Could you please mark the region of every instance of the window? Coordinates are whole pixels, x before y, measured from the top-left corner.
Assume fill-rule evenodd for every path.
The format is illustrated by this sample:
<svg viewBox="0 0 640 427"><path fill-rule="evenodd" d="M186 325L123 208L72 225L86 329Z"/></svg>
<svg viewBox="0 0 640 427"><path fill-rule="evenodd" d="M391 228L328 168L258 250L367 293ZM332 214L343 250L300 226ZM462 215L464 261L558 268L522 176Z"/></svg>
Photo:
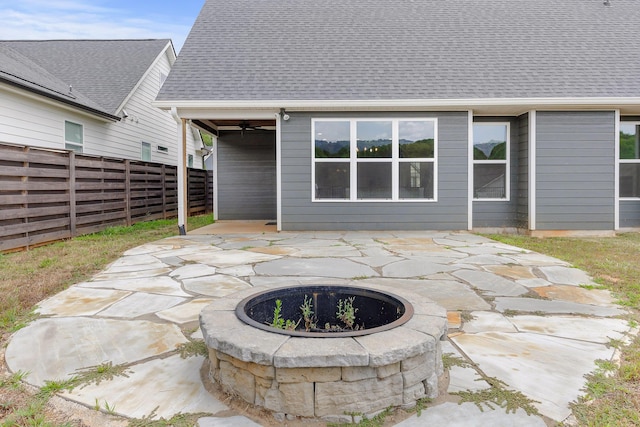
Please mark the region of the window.
<svg viewBox="0 0 640 427"><path fill-rule="evenodd" d="M437 126L435 119L316 119L313 122L313 200L318 201L324 200L367 201L398 201L435 200Z"/></svg>
<svg viewBox="0 0 640 427"><path fill-rule="evenodd" d="M160 153L168 154L168 148L164 146L158 145L157 147L157 151Z"/></svg>
<svg viewBox="0 0 640 427"><path fill-rule="evenodd" d="M163 88L162 87L168 76L165 73L161 72L160 71L159 80L159 88Z"/></svg>
<svg viewBox="0 0 640 427"><path fill-rule="evenodd" d="M65 149L74 151L79 153L83 153L83 125L75 123L69 121L65 121Z"/></svg>
<svg viewBox="0 0 640 427"><path fill-rule="evenodd" d="M141 160L144 161L151 161L151 144L146 142L142 142L141 145Z"/></svg>
<svg viewBox="0 0 640 427"><path fill-rule="evenodd" d="M640 198L640 123L620 122L620 143L619 180L619 196L622 198Z"/></svg>
<svg viewBox="0 0 640 427"><path fill-rule="evenodd" d="M509 200L509 166L508 155L510 147L510 127L509 123L474 123L473 128L473 198L480 200Z"/></svg>
<svg viewBox="0 0 640 427"><path fill-rule="evenodd" d="M188 155L188 160L187 165L189 168L193 168L194 158L195 157L191 154Z"/></svg>

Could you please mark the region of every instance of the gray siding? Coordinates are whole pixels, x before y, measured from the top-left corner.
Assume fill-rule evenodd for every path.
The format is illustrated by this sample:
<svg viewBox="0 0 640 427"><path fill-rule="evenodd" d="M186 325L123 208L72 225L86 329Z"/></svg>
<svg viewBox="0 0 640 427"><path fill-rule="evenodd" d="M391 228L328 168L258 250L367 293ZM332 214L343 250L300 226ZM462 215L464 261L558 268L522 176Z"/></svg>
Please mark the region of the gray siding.
<svg viewBox="0 0 640 427"><path fill-rule="evenodd" d="M217 149L218 159L217 163L218 195L218 219L233 220L275 219L277 215L276 208L276 172L275 149L275 131L246 130L243 135L240 131L221 132L218 142Z"/></svg>
<svg viewBox="0 0 640 427"><path fill-rule="evenodd" d="M510 156L510 190L509 201L473 201L473 227L517 227L518 191L518 166L519 132L517 118L499 117L482 117L480 118L475 118L473 122L510 122L510 151L508 155Z"/></svg>
<svg viewBox="0 0 640 427"><path fill-rule="evenodd" d="M282 136L282 230L332 230L343 229L360 230L427 229L431 230L466 229L468 208L467 191L467 113L302 113L290 113L291 119L283 123ZM348 118L373 117L438 117L438 202L397 202L312 202L311 184L312 151L311 118L342 117Z"/></svg>
<svg viewBox="0 0 640 427"><path fill-rule="evenodd" d="M537 112L536 147L536 229L541 230L612 230L614 226L614 171L615 167L614 136L614 112L595 112Z"/></svg>

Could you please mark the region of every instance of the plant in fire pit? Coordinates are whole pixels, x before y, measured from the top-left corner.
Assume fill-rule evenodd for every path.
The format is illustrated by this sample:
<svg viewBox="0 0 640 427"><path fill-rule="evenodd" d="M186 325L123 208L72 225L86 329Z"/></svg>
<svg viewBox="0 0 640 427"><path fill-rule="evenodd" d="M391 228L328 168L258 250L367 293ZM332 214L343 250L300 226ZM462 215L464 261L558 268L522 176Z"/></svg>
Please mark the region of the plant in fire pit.
<svg viewBox="0 0 640 427"><path fill-rule="evenodd" d="M358 309L353 307L353 302L356 296L352 296L343 301L342 299L339 300L337 308L336 316L339 320L343 322L347 329L353 329L355 321L355 315Z"/></svg>
<svg viewBox="0 0 640 427"><path fill-rule="evenodd" d="M286 320L281 316L282 308L282 301L278 299L275 302L276 305L274 309L274 314L273 319L270 325L271 327L279 329L291 330L295 330L300 322L300 320L297 322L288 319Z"/></svg>
<svg viewBox="0 0 640 427"><path fill-rule="evenodd" d="M305 325L305 331L309 332L310 331L316 328L316 319L314 315L313 308L312 299L305 295L303 304L300 307L303 317Z"/></svg>

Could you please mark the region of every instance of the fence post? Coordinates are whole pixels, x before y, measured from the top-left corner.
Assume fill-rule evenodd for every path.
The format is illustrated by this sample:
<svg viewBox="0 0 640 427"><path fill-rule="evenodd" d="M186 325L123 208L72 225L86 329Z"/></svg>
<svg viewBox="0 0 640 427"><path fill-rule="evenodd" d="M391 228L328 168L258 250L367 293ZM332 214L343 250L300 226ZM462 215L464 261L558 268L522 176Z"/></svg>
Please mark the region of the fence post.
<svg viewBox="0 0 640 427"><path fill-rule="evenodd" d="M167 219L168 217L167 206L167 199L166 195L167 191L166 182L166 168L164 164L161 166L161 170L162 180L161 178L162 186L162 205L163 219Z"/></svg>
<svg viewBox="0 0 640 427"><path fill-rule="evenodd" d="M130 160L125 159L125 200L126 218L126 222L127 226L132 226L131 211L131 179Z"/></svg>
<svg viewBox="0 0 640 427"><path fill-rule="evenodd" d="M68 155L69 167L69 210L70 232L70 237L72 238L77 236L76 226L77 224L77 212L76 207L77 203L76 196L76 157L74 151L69 151Z"/></svg>

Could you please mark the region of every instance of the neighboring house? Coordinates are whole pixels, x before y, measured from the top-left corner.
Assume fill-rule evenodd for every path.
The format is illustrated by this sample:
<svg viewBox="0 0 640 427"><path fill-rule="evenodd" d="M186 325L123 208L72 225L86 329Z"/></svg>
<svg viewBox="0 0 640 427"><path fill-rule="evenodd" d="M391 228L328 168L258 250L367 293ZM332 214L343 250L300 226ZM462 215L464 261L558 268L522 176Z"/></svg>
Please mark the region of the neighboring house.
<svg viewBox="0 0 640 427"><path fill-rule="evenodd" d="M181 140L175 119L170 112L159 110L151 105L176 59L174 48L170 40L46 40L42 41L0 41L0 142L57 149L65 149L87 154L177 165L177 145ZM202 168L202 159L198 150L202 147L199 131L194 130L187 133L187 158L195 168Z"/></svg>
<svg viewBox="0 0 640 427"><path fill-rule="evenodd" d="M634 30L640 20L638 0L325 0L317 2L294 0L207 0L155 104L219 136L214 147L217 219L276 219L281 230L384 229L500 229L525 231L535 235L584 233L609 234L618 229L640 228L640 32Z"/></svg>

